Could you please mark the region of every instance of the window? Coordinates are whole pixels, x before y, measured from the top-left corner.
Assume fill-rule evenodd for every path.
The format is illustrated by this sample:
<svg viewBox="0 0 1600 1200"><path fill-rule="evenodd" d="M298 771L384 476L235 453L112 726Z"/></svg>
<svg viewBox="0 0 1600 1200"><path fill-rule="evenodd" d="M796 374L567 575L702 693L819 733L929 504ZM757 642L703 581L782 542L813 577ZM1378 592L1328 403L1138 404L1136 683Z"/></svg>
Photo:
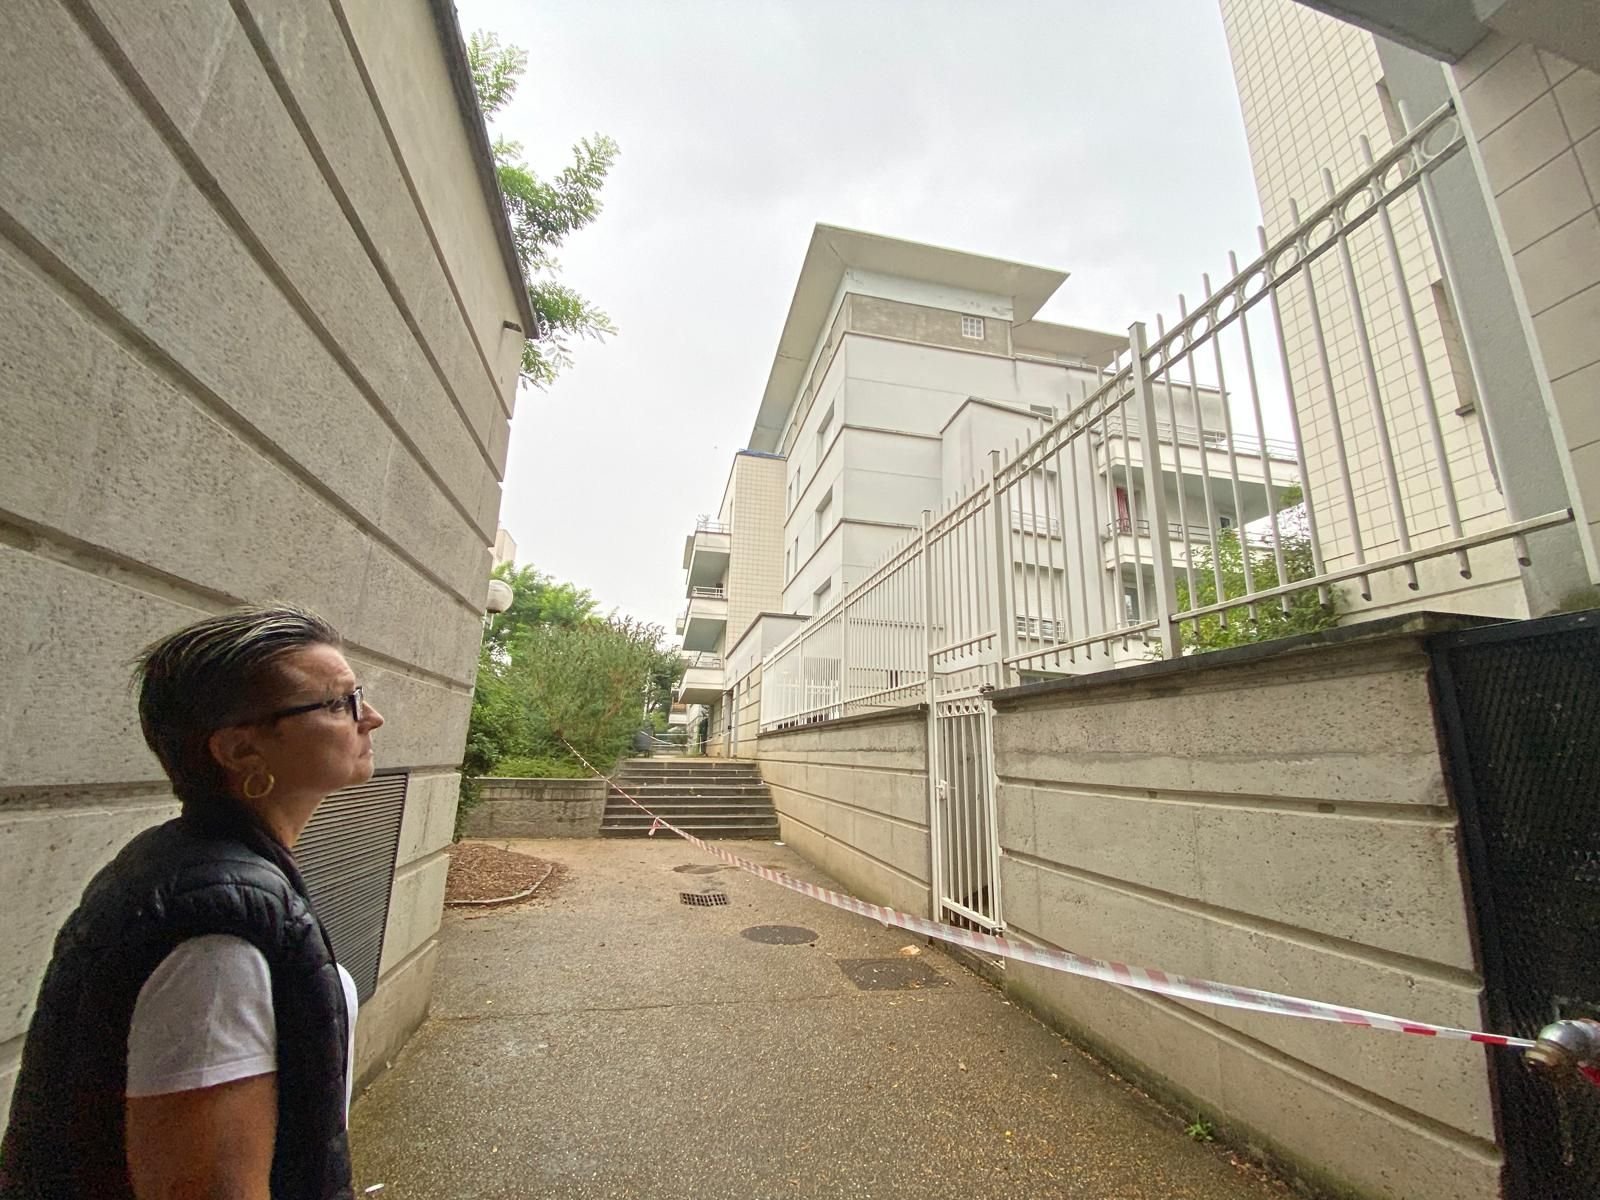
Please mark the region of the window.
<svg viewBox="0 0 1600 1200"><path fill-rule="evenodd" d="M828 606L831 589L831 579L825 581L813 594L813 615L822 613Z"/></svg>
<svg viewBox="0 0 1600 1200"><path fill-rule="evenodd" d="M1233 516L1225 513L1218 515L1218 520L1219 528L1224 529L1228 529L1233 527L1235 523Z"/></svg>
<svg viewBox="0 0 1600 1200"><path fill-rule="evenodd" d="M963 337L976 340L983 340L985 336L985 323L982 317L963 315L961 319L961 333Z"/></svg>
<svg viewBox="0 0 1600 1200"><path fill-rule="evenodd" d="M801 563L798 547L798 536L793 539L792 545L793 565L793 572L797 573Z"/></svg>
<svg viewBox="0 0 1600 1200"><path fill-rule="evenodd" d="M1461 330L1447 290L1442 281L1430 283L1430 292L1438 318L1448 366L1455 388L1457 402L1456 415L1465 416L1476 409L1476 389Z"/></svg>
<svg viewBox="0 0 1600 1200"><path fill-rule="evenodd" d="M1405 140L1407 133L1405 126L1385 77L1380 77L1375 86L1392 145L1397 145Z"/></svg>
<svg viewBox="0 0 1600 1200"><path fill-rule="evenodd" d="M1053 422L1056 419L1057 411L1053 406L1046 405L1030 404L1029 409L1032 413Z"/></svg>
<svg viewBox="0 0 1600 1200"><path fill-rule="evenodd" d="M831 487L815 510L815 524L814 539L816 543L820 545L831 527L832 488Z"/></svg>
<svg viewBox="0 0 1600 1200"><path fill-rule="evenodd" d="M834 418L835 408L830 404L819 425L817 435L817 453L819 462L826 451L828 439Z"/></svg>
<svg viewBox="0 0 1600 1200"><path fill-rule="evenodd" d="M1025 638L1055 641L1059 640L1057 622L1049 618L1032 618L1019 616L1014 619L1017 634Z"/></svg>

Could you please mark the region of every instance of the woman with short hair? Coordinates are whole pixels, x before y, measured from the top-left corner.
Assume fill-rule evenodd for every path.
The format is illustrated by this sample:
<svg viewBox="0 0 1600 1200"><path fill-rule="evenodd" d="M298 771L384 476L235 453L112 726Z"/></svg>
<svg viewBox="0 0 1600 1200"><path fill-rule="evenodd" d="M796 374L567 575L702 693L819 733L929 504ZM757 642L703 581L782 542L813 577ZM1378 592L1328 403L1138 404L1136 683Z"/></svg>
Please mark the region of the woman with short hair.
<svg viewBox="0 0 1600 1200"><path fill-rule="evenodd" d="M342 654L336 630L308 611L274 606L229 612L198 622L147 648L137 671L141 727L182 804L180 816L136 836L90 883L56 940L28 1032L0 1158L2 1200L223 1197L245 1200L320 1200L351 1195L347 1122L357 995L312 908L291 851L314 811L329 793L367 780L373 772L372 733L383 723Z"/></svg>

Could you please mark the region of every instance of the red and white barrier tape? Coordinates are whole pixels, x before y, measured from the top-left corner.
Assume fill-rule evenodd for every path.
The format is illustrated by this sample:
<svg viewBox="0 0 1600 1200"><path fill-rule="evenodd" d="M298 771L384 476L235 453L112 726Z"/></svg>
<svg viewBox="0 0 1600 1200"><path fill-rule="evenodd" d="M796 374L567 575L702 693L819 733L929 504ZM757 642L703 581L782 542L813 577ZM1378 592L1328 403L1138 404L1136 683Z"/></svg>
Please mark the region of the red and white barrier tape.
<svg viewBox="0 0 1600 1200"><path fill-rule="evenodd" d="M817 886L741 858L680 829L655 814L588 761L568 743L568 750L634 806L652 819L649 836L665 828L709 854L744 871L831 906L968 949L1165 996L1226 1007L1403 1033L1527 1050L1536 1045L1533 1040L1433 1024L1261 990L1168 973L1159 970L1081 956L1070 952L1015 942L1002 937L929 920Z"/></svg>

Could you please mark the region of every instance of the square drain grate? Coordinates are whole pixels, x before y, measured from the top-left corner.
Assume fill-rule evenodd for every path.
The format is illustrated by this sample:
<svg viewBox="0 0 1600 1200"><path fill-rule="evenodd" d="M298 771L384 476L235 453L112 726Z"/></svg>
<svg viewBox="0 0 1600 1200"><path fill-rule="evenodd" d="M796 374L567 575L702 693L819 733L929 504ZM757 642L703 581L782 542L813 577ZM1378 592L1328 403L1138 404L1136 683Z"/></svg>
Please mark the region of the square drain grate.
<svg viewBox="0 0 1600 1200"><path fill-rule="evenodd" d="M681 903L686 905L700 907L725 906L729 904L729 898L726 893L716 892L701 893L681 892L679 894Z"/></svg>

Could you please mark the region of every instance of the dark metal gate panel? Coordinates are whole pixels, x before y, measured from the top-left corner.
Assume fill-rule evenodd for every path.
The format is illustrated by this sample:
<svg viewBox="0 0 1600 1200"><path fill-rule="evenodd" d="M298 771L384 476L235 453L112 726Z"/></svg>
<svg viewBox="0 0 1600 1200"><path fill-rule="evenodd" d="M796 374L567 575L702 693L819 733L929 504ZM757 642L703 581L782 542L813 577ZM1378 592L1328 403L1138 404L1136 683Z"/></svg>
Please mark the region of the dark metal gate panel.
<svg viewBox="0 0 1600 1200"><path fill-rule="evenodd" d="M1496 1031L1532 1038L1546 1023L1566 1017L1600 1017L1600 613L1508 623L1441 637L1433 647L1454 788L1458 799L1484 968L1489 1020ZM1600 1195L1600 1090L1585 1084L1561 1091L1526 1071L1517 1052L1495 1050L1501 1130L1508 1158L1507 1196L1517 1200L1593 1200Z"/></svg>
<svg viewBox="0 0 1600 1200"><path fill-rule="evenodd" d="M376 774L367 783L334 793L323 802L302 834L294 852L314 907L328 932L337 957L353 977L363 1003L375 991L393 881L408 776L404 773Z"/></svg>

